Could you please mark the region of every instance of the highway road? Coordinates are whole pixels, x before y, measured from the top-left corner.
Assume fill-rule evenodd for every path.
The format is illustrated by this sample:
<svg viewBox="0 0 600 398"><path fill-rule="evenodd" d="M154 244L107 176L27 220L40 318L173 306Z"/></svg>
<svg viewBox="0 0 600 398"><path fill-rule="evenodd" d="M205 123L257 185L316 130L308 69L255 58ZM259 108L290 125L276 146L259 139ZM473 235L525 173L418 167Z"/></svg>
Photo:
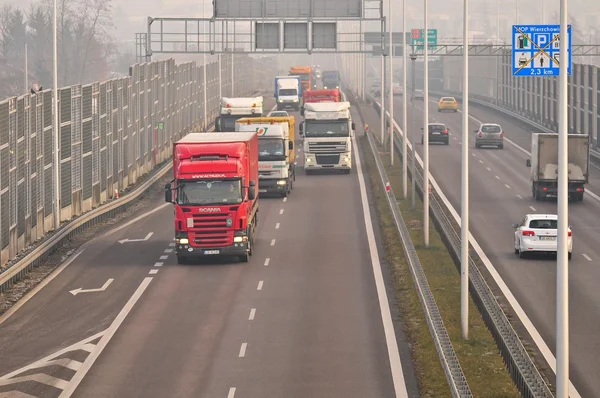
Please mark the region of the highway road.
<svg viewBox="0 0 600 398"><path fill-rule="evenodd" d="M556 213L556 201L537 202L531 196L530 169L525 166L529 156L524 152L529 150L531 128L509 120L498 113L471 106L469 114L478 120L471 119L469 127L470 165L470 230L553 352L555 347L556 269L554 258L519 259L514 253L514 231L511 224L520 222L526 213ZM600 380L597 376L597 358L600 353L600 292L597 286L600 279L600 269L595 265L600 259L600 248L596 242L600 223L600 200L587 194L584 201L569 206L574 239L573 258L570 262L570 330L571 380L581 395L585 397L597 396L600 386ZM430 105L430 122L443 122L450 128L451 140L450 145L430 144L430 166L432 174L454 207L460 212L461 128L461 113L438 113L436 103L439 97L432 97ZM474 132L478 127L480 121L501 124L507 138L503 150L491 148L474 149ZM414 125L419 134L416 147L422 157L423 147L420 143L423 101L417 101L414 114L409 102L409 132ZM600 193L600 171L592 169L591 190ZM395 97L395 119L401 126L402 97Z"/></svg>
<svg viewBox="0 0 600 398"><path fill-rule="evenodd" d="M414 371L405 343L399 343L401 356L395 346L393 323L386 309L384 281L377 272L379 264L365 191L359 184L360 169L349 174L305 176L300 155L298 177L289 198L261 198L257 242L250 263L232 263L225 261L182 266L176 264L172 226L172 208L157 197L151 212L121 229L91 241L81 253L61 272L0 325L0 392L23 393L36 397L199 397L392 397L407 384L411 396L418 396ZM401 342L406 340L396 324L395 332ZM139 241L118 243L126 238Z"/></svg>

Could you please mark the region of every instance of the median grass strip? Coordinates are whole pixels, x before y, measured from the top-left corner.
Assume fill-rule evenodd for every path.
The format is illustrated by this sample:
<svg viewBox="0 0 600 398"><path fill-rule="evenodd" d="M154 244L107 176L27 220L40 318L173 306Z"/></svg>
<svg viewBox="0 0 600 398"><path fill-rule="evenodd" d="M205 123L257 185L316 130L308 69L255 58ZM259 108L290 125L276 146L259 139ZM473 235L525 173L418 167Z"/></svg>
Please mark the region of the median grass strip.
<svg viewBox="0 0 600 398"><path fill-rule="evenodd" d="M409 181L408 200L401 199L402 187L401 159L395 158L395 167L390 167L390 155L380 152L392 187L398 198L398 203L409 231L454 348L474 397L500 397L504 398L520 396L509 375L492 336L482 319L474 303L470 299L469 324L469 340L463 340L461 336L460 315L460 277L455 264L432 222L430 229L430 248L425 248L423 244L423 204L417 195L416 210L411 209L411 185ZM361 137L367 167L374 195L386 253L386 259L391 268L398 304L403 315L407 335L410 340L422 397L451 397L446 377L441 366L415 287L396 229L366 137Z"/></svg>

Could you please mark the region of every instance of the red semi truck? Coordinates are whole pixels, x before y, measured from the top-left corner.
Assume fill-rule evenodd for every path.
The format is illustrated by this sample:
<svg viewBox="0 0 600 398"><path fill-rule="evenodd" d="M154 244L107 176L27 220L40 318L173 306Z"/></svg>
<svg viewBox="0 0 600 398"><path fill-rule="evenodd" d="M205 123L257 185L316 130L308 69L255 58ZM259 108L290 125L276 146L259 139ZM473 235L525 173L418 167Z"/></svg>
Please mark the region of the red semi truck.
<svg viewBox="0 0 600 398"><path fill-rule="evenodd" d="M304 92L303 99L303 103L328 102L341 102L341 95L339 89L335 88L336 89L327 89L315 90Z"/></svg>
<svg viewBox="0 0 600 398"><path fill-rule="evenodd" d="M175 225L176 253L179 264L183 264L192 258L230 256L239 256L243 262L248 262L253 250L254 239L258 217L258 137L256 132L229 132L225 133L191 133L174 144L173 157L174 180L165 186L165 201L175 204Z"/></svg>

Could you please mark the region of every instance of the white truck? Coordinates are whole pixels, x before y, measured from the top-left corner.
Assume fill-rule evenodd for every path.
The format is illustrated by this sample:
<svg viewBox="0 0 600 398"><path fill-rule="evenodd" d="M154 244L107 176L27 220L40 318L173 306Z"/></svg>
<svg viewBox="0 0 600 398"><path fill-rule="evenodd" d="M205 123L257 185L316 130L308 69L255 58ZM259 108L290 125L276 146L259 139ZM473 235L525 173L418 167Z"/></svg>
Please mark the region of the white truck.
<svg viewBox="0 0 600 398"><path fill-rule="evenodd" d="M220 116L217 117L215 121L215 132L235 132L235 123L239 118L254 117L260 117L264 115L264 109L263 96L257 97L245 97L231 98L225 97L221 98L221 107Z"/></svg>
<svg viewBox="0 0 600 398"><path fill-rule="evenodd" d="M532 133L531 158L526 160L527 167L531 167L532 195L537 200L542 200L549 196L556 196L558 189L558 134L554 133ZM590 149L589 136L584 134L568 134L568 185L569 197L576 201L582 201L584 194L584 185L588 182L590 158Z"/></svg>
<svg viewBox="0 0 600 398"><path fill-rule="evenodd" d="M300 108L301 90L300 80L298 76L277 76L275 79L275 98L277 102L277 110L291 109L295 109L297 112Z"/></svg>
<svg viewBox="0 0 600 398"><path fill-rule="evenodd" d="M299 135L304 137L304 150L305 160L304 167L307 174L320 169L328 169L343 170L344 173L349 174L352 167L352 147L351 140L356 124L352 121L350 110L351 104L347 102L321 102L319 103L305 103L304 108L304 120L300 126Z"/></svg>
<svg viewBox="0 0 600 398"><path fill-rule="evenodd" d="M295 167L294 163L295 155L293 143L293 136L290 141L290 129L287 122L257 123L248 123L249 119L241 119L234 125L237 132L257 132L259 149L259 193L276 194L286 197L290 194L293 187L293 181L295 178Z"/></svg>

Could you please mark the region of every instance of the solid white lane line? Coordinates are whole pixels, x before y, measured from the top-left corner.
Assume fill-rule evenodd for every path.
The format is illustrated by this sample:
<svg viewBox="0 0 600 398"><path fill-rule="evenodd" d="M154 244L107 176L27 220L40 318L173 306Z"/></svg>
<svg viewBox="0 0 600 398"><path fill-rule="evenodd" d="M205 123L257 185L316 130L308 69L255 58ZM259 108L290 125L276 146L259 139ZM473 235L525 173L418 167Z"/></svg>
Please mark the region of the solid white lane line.
<svg viewBox="0 0 600 398"><path fill-rule="evenodd" d="M529 206L530 209L535 212L536 210L533 206Z"/></svg>
<svg viewBox="0 0 600 398"><path fill-rule="evenodd" d="M149 272L150 275L154 275L158 273L159 270L157 269L151 269Z"/></svg>
<svg viewBox="0 0 600 398"><path fill-rule="evenodd" d="M280 214L281 216L284 212L284 209L280 209L279 215Z"/></svg>
<svg viewBox="0 0 600 398"><path fill-rule="evenodd" d="M268 266L270 262L270 258L266 258L264 264L264 266Z"/></svg>
<svg viewBox="0 0 600 398"><path fill-rule="evenodd" d="M262 280L258 282L257 290L262 290L263 286L263 282L264 283Z"/></svg>
<svg viewBox="0 0 600 398"><path fill-rule="evenodd" d="M276 242L276 239L272 239L271 242L271 244L269 245L274 246Z"/></svg>
<svg viewBox="0 0 600 398"><path fill-rule="evenodd" d="M61 393L60 398L67 398L71 396L102 352L106 347L114 335L125 319L149 285L153 278L154 277L146 277L142 282L106 331L96 346L95 350L87 357L79 371L72 377L68 387Z"/></svg>
<svg viewBox="0 0 600 398"><path fill-rule="evenodd" d="M253 307L250 311L250 312L248 320L254 320L256 311L255 307L254 309Z"/></svg>
<svg viewBox="0 0 600 398"><path fill-rule="evenodd" d="M352 140L359 184L359 187L369 250L376 288L386 343L391 372L396 398L408 398L408 394L403 372L398 346L390 309L390 305L382 273L382 268L376 243L367 194L360 153L357 149L358 148L355 135ZM399 126L394 123L399 130Z"/></svg>
<svg viewBox="0 0 600 398"><path fill-rule="evenodd" d="M165 253L169 253L173 252L173 249L165 249L164 253L165 251Z"/></svg>
<svg viewBox="0 0 600 398"><path fill-rule="evenodd" d="M516 195L519 199L523 199L524 198L520 195L518 194Z"/></svg>
<svg viewBox="0 0 600 398"><path fill-rule="evenodd" d="M242 343L240 349L239 353L239 357L241 358L245 357L246 350L247 346L247 343Z"/></svg>
<svg viewBox="0 0 600 398"><path fill-rule="evenodd" d="M491 168L490 167L486 167L487 170L490 171L491 171Z"/></svg>
<svg viewBox="0 0 600 398"><path fill-rule="evenodd" d="M285 197L284 199L283 197L283 202L287 202L287 197Z"/></svg>
<svg viewBox="0 0 600 398"><path fill-rule="evenodd" d="M279 229L280 225L280 223L276 223L276 224L275 228L278 229Z"/></svg>
<svg viewBox="0 0 600 398"><path fill-rule="evenodd" d="M582 254L585 259L589 261L593 261L592 260L587 254Z"/></svg>
<svg viewBox="0 0 600 398"><path fill-rule="evenodd" d="M233 398L235 397L236 389L235 387L231 387L227 396L227 398Z"/></svg>
<svg viewBox="0 0 600 398"><path fill-rule="evenodd" d="M505 187L509 189L512 188L507 184L505 184Z"/></svg>
<svg viewBox="0 0 600 398"><path fill-rule="evenodd" d="M156 267L160 267L163 266L164 263L162 262L157 262L153 265Z"/></svg>
<svg viewBox="0 0 600 398"><path fill-rule="evenodd" d="M168 255L163 255L158 259L162 260L166 260L168 259Z"/></svg>

